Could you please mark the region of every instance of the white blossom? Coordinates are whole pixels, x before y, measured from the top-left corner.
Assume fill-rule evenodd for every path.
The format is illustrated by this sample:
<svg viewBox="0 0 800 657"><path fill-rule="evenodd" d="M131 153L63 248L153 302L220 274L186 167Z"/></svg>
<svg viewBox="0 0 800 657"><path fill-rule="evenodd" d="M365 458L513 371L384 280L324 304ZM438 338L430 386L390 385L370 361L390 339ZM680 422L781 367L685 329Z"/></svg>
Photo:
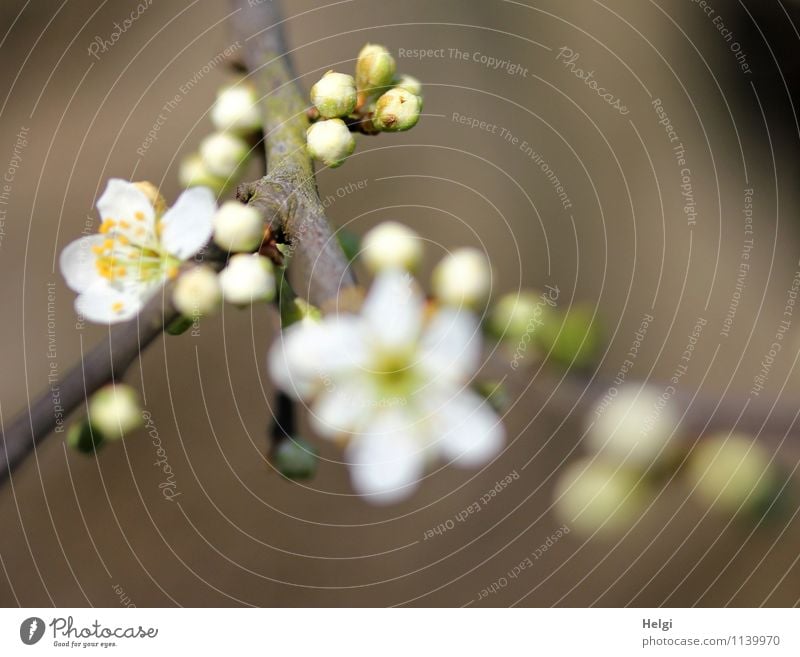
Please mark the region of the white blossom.
<svg viewBox="0 0 800 657"><path fill-rule="evenodd" d="M222 131L229 130L241 133L247 133L260 129L262 124L261 116L258 105L258 98L254 88L248 82L241 82L237 85L223 88L218 92L216 101L210 113L211 121L218 130Z"/></svg>
<svg viewBox="0 0 800 657"><path fill-rule="evenodd" d="M270 374L278 386L291 395L311 402L312 425L321 436L332 439L348 438L346 457L355 489L373 502L388 503L404 498L414 490L427 465L437 454L456 465L472 467L487 463L502 447L504 436L502 425L486 400L468 387L480 364L481 342L477 321L471 314L444 308L426 314L424 299L411 276L398 270L386 270L377 277L359 314L332 315L317 323L307 322L291 325L274 344L269 355Z"/></svg>
<svg viewBox="0 0 800 657"><path fill-rule="evenodd" d="M434 270L432 278L432 285L434 293L442 302L457 307L464 306L474 306L484 301L488 295L491 287L491 271L489 263L483 252L473 248L461 248L454 251L443 258Z"/></svg>
<svg viewBox="0 0 800 657"><path fill-rule="evenodd" d="M88 412L91 425L99 431L102 436L111 440L120 439L126 434L142 425L143 421L138 393L130 386L122 383L106 385L94 394L89 401Z"/></svg>
<svg viewBox="0 0 800 657"><path fill-rule="evenodd" d="M217 310L221 303L222 297L221 287L216 272L206 265L200 265L189 270L181 275L175 285L173 296L173 302L178 311L185 317L192 318L211 314Z"/></svg>
<svg viewBox="0 0 800 657"><path fill-rule="evenodd" d="M169 279L177 276L181 262L196 254L210 239L216 205L213 193L208 188L196 187L185 191L171 208L162 212L161 203L150 198L142 185L112 178L96 204L102 221L98 234L80 238L66 246L60 255L60 267L67 284L79 294L75 303L77 312L91 322L112 323L134 318L149 298Z"/></svg>
<svg viewBox="0 0 800 657"><path fill-rule="evenodd" d="M226 132L216 132L204 138L200 145L200 155L206 168L212 175L227 179L233 176L247 157L249 150L247 143L237 135Z"/></svg>
<svg viewBox="0 0 800 657"><path fill-rule="evenodd" d="M250 252L258 248L262 241L264 234L264 225L260 213L254 208L237 201L227 201L220 208L214 218L214 241L223 249L233 252Z"/></svg>
<svg viewBox="0 0 800 657"><path fill-rule="evenodd" d="M307 129L307 145L309 153L312 157L321 161L330 168L335 168L341 165L353 152L355 148L355 139L345 123L340 119L329 119L316 122Z"/></svg>

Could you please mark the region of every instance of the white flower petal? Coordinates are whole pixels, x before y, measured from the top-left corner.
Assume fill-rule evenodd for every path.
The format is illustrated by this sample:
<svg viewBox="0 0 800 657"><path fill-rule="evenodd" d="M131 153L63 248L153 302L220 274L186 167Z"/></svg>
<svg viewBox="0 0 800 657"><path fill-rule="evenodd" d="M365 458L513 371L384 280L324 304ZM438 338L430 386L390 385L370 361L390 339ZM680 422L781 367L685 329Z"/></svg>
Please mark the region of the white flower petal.
<svg viewBox="0 0 800 657"><path fill-rule="evenodd" d="M101 245L107 239L102 235L90 235L75 240L66 246L61 252L59 261L61 272L70 288L79 293L84 291L94 284L103 280L96 266L96 257L92 250L93 246Z"/></svg>
<svg viewBox="0 0 800 657"><path fill-rule="evenodd" d="M437 444L444 458L451 460L460 467L475 467L486 463L499 453L503 445L505 434L502 424L486 400L470 390L462 390L449 398L441 399L441 404L433 410L433 424L436 432Z"/></svg>
<svg viewBox="0 0 800 657"><path fill-rule="evenodd" d="M146 195L134 183L120 179L109 179L108 183L104 192L98 200L96 205L102 220L111 220L117 223L124 221L132 225L139 223L144 228L149 231L153 229L155 221L155 212L152 204Z"/></svg>
<svg viewBox="0 0 800 657"><path fill-rule="evenodd" d="M477 321L471 312L451 309L443 309L438 311L427 327L420 343L420 364L432 379L443 377L450 381L466 382L474 375L480 364L482 340Z"/></svg>
<svg viewBox="0 0 800 657"><path fill-rule="evenodd" d="M343 315L320 322L300 322L289 327L273 342L268 358L268 365L272 379L282 391L305 400L339 374L359 371L367 360L360 320L356 317Z"/></svg>
<svg viewBox="0 0 800 657"><path fill-rule="evenodd" d="M378 407L370 388L356 378L339 382L330 381L319 394L312 408L310 417L311 425L315 432L326 438L335 438L345 434L356 433Z"/></svg>
<svg viewBox="0 0 800 657"><path fill-rule="evenodd" d="M393 269L385 271L376 277L362 308L362 316L367 324L370 336L380 348L393 349L410 347L418 337L421 329L424 300L415 281L411 275L400 270Z"/></svg>
<svg viewBox="0 0 800 657"><path fill-rule="evenodd" d="M408 419L402 419L403 413L383 413L378 421L371 427L369 432L354 439L349 446L346 452L352 483L357 492L367 497L368 502L378 504L388 504L396 502L410 495L415 489L418 482L424 471L425 463L424 453L419 449L419 444L408 430L410 426Z"/></svg>
<svg viewBox="0 0 800 657"><path fill-rule="evenodd" d="M75 304L76 311L90 322L110 324L129 320L137 315L144 304L145 296L134 289L125 290L112 286L104 281L100 281L89 288L77 297ZM157 289L154 285L153 290Z"/></svg>
<svg viewBox="0 0 800 657"><path fill-rule="evenodd" d="M213 217L217 209L214 193L206 187L192 187L182 193L173 206L166 211L162 219L161 241L166 250L179 259L184 260L196 254L210 239L213 231Z"/></svg>

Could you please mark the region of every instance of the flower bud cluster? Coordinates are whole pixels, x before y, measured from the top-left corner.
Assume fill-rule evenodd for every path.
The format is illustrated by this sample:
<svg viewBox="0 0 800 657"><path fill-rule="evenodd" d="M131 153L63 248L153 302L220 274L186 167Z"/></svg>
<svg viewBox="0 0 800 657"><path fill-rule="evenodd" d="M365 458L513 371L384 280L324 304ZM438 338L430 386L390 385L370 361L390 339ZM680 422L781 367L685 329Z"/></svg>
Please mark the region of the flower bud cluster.
<svg viewBox="0 0 800 657"><path fill-rule="evenodd" d="M179 180L183 187L205 186L210 188L218 194L225 192L238 182L239 174L247 161L251 150L249 139L262 128L262 123L257 94L253 86L247 80L240 80L233 84L222 87L218 92L216 100L210 111L210 118L215 130L202 141L198 152L190 154L183 159L179 168Z"/></svg>
<svg viewBox="0 0 800 657"><path fill-rule="evenodd" d="M330 70L311 88L311 101L314 107L312 117L315 121L307 132L307 142L310 155L332 169L339 166L354 152L356 144L350 127L367 133L388 132L397 132L411 129L418 122L422 108L421 85L417 79L407 75L396 77L396 61L385 47L375 44L367 44L359 53L356 65L355 77Z"/></svg>

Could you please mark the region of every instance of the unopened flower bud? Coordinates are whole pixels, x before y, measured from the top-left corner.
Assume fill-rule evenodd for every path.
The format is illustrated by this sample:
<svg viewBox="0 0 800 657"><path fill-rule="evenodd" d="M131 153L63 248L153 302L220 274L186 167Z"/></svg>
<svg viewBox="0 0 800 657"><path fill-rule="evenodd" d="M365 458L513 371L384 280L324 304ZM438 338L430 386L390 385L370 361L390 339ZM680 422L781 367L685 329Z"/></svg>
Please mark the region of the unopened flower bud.
<svg viewBox="0 0 800 657"><path fill-rule="evenodd" d="M356 81L358 90L368 95L378 90L391 86L396 70L396 64L394 59L385 47L375 44L366 44L359 53L356 65Z"/></svg>
<svg viewBox="0 0 800 657"><path fill-rule="evenodd" d="M180 165L178 176L180 185L185 188L200 186L204 186L209 188L217 194L222 193L227 185L226 179L212 174L208 169L199 153L193 153L183 159Z"/></svg>
<svg viewBox="0 0 800 657"><path fill-rule="evenodd" d="M329 70L311 89L311 100L323 118L333 118L344 117L352 113L356 107L357 95L354 77Z"/></svg>
<svg viewBox="0 0 800 657"><path fill-rule="evenodd" d="M540 295L533 291L523 291L519 293L509 293L500 298L493 308L489 316L487 327L493 336L516 346L527 336L532 337L545 321L549 306Z"/></svg>
<svg viewBox="0 0 800 657"><path fill-rule="evenodd" d="M98 391L91 397L88 408L89 422L106 438L110 440L120 439L126 434L140 427L143 423L138 393L130 386L126 384L109 384Z"/></svg>
<svg viewBox="0 0 800 657"><path fill-rule="evenodd" d="M758 511L766 507L775 497L779 489L779 482L769 452L751 437L737 434L718 434L701 439L690 455L687 471L688 482L697 496L710 506L730 514L739 512Z"/></svg>
<svg viewBox="0 0 800 657"><path fill-rule="evenodd" d="M213 313L219 308L222 298L221 288L216 272L205 264L195 267L184 273L177 280L173 294L173 302L177 310L185 317L195 318Z"/></svg>
<svg viewBox="0 0 800 657"><path fill-rule="evenodd" d="M100 431L91 426L88 421L84 418L70 426L67 433L66 441L68 446L77 451L84 453L92 453L99 449L104 442L104 438Z"/></svg>
<svg viewBox="0 0 800 657"><path fill-rule="evenodd" d="M598 534L607 537L624 533L636 522L645 509L647 500L646 492L638 483L638 476L625 469L618 469L601 461L586 458L568 465L560 475L554 490L554 511L567 525L586 535Z"/></svg>
<svg viewBox="0 0 800 657"><path fill-rule="evenodd" d="M317 122L311 125L307 132L307 141L309 153L312 157L321 161L327 166L333 168L340 166L352 153L355 148L355 139L344 122L340 119L330 119Z"/></svg>
<svg viewBox="0 0 800 657"><path fill-rule="evenodd" d="M395 88L403 89L415 95L420 96L422 91L422 84L417 78L403 73L394 83Z"/></svg>
<svg viewBox="0 0 800 657"><path fill-rule="evenodd" d="M271 262L263 256L252 254L238 254L229 259L228 264L219 275L220 282L224 299L228 302L237 305L242 306L259 301L271 301L275 295L275 279Z"/></svg>
<svg viewBox="0 0 800 657"><path fill-rule="evenodd" d="M306 441L299 438L286 438L280 442L274 451L272 458L276 469L284 476L290 479L307 479L312 477L316 472L318 464L318 451Z"/></svg>
<svg viewBox="0 0 800 657"><path fill-rule="evenodd" d="M233 176L247 157L249 150L247 143L236 135L226 132L217 132L207 136L200 144L200 154L205 166L211 174L227 179Z"/></svg>
<svg viewBox="0 0 800 657"><path fill-rule="evenodd" d="M214 241L222 248L230 252L252 252L258 248L264 238L264 225L260 214L254 207L235 201L226 201L215 214L213 221L214 231Z"/></svg>
<svg viewBox="0 0 800 657"><path fill-rule="evenodd" d="M376 102L372 122L375 127L383 131L395 132L408 130L414 127L420 119L422 104L420 97L404 89L394 88L381 95Z"/></svg>
<svg viewBox="0 0 800 657"><path fill-rule="evenodd" d="M262 120L258 105L258 98L254 88L248 83L242 82L235 86L224 87L218 92L216 101L210 113L211 120L217 130L224 131L228 130L243 134L255 131L261 128Z"/></svg>
<svg viewBox="0 0 800 657"><path fill-rule="evenodd" d="M432 286L435 295L442 303L453 306L476 306L485 300L489 292L491 284L491 270L488 261L482 252L473 248L462 248L454 251L441 260L434 270L432 278Z"/></svg>
<svg viewBox="0 0 800 657"><path fill-rule="evenodd" d="M375 226L364 236L362 244L362 257L368 268L373 272L391 268L398 268L413 271L420 262L422 255L422 244L418 234L404 225L393 221L388 221Z"/></svg>
<svg viewBox="0 0 800 657"><path fill-rule="evenodd" d="M596 452L607 462L636 468L646 471L658 461L668 460L672 456L670 445L674 439L680 417L672 405L662 403L660 392L649 386L641 388L629 385L620 387L615 396L602 398L588 419L592 423L585 440L588 447Z"/></svg>
<svg viewBox="0 0 800 657"><path fill-rule="evenodd" d="M573 367L587 367L595 361L601 343L602 331L593 308L588 305L577 305L572 307L559 317L557 313L552 313L553 321L545 322L541 330L536 335L541 347L550 358L566 366Z"/></svg>

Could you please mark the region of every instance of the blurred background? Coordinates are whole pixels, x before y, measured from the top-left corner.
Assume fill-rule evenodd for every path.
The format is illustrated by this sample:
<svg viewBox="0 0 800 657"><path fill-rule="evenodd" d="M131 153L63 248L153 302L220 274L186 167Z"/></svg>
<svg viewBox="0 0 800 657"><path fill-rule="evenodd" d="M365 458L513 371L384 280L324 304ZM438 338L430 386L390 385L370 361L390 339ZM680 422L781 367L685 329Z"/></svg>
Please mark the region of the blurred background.
<svg viewBox="0 0 800 657"><path fill-rule="evenodd" d="M391 138L360 138L356 154L342 167L318 176L332 222L360 234L386 218L405 222L429 240L423 279L446 249L470 244L486 250L494 266L493 294L558 285L562 307L587 302L604 324L606 337L598 359L598 376L615 376L645 315L653 317L629 378L662 384L672 376L699 317L707 321L679 391L716 402L743 408L781 321L798 264L798 3L791 0L741 3L613 0L590 2L463 0L350 1L323 5L302 0L283 4L294 64L307 89L330 67L349 72L364 42L385 43L396 55L399 69L424 81L425 114L417 129ZM65 449L63 434L51 436L0 490L0 602L6 606L459 605L795 605L800 597L798 501L758 524L711 513L679 484L665 486L628 533L590 538L576 531L551 539L566 520L553 512L553 489L559 472L581 454L585 416L542 405L534 366L520 377L505 418L509 447L483 470L438 469L424 480L417 495L397 506L373 507L353 495L338 448L304 433L321 451L320 471L311 482L287 482L265 459L273 393L263 365L273 328L267 308L227 309L193 334L158 341L125 378L141 389L178 487L174 502L164 499L153 436L143 431L89 458ZM177 165L210 130L207 112L230 71L216 56L236 49L227 3L205 0L186 3L72 2L5 0L0 7L1 71L0 169L6 176L0 204L0 416L5 424L58 372L64 372L108 333L104 327L76 325L73 297L56 268L62 246L98 226L93 204L109 177L154 181L169 200L178 195ZM786 416L758 437L791 475L800 451L790 429L800 388L797 374L798 326L791 325L761 394L745 412ZM558 58L562 47L627 109L615 110ZM511 473L519 476L465 523L452 520ZM723 330L737 287L745 238L754 244L729 331ZM744 195L753 189L753 235L745 234ZM549 541L533 565L511 578L512 569ZM176 98L154 140L145 141L167 102ZM654 103L658 98L678 138L672 143ZM124 32L114 25L138 15Z"/></svg>

